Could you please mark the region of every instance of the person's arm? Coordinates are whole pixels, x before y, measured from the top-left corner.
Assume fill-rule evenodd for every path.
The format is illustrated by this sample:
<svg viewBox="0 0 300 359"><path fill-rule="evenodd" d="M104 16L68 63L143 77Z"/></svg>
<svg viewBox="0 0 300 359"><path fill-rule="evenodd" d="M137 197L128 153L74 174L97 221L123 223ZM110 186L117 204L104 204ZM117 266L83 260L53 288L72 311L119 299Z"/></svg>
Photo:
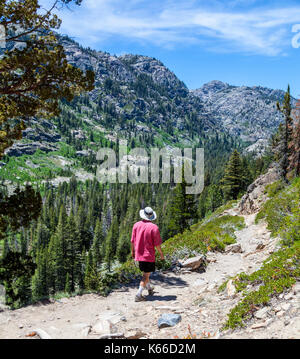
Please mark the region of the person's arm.
<svg viewBox="0 0 300 359"><path fill-rule="evenodd" d="M154 238L154 245L160 254L160 258L163 260L164 260L164 256L161 248L162 240L160 234L159 228L156 226L153 232Z"/></svg>
<svg viewBox="0 0 300 359"><path fill-rule="evenodd" d="M135 248L134 244L135 240L135 227L133 227L131 239L131 250L132 258L135 259Z"/></svg>
<svg viewBox="0 0 300 359"><path fill-rule="evenodd" d="M131 250L132 258L135 259L135 252L134 243L131 243Z"/></svg>
<svg viewBox="0 0 300 359"><path fill-rule="evenodd" d="M156 248L160 254L160 257L163 261L164 259L164 254L163 253L160 245L157 245Z"/></svg>

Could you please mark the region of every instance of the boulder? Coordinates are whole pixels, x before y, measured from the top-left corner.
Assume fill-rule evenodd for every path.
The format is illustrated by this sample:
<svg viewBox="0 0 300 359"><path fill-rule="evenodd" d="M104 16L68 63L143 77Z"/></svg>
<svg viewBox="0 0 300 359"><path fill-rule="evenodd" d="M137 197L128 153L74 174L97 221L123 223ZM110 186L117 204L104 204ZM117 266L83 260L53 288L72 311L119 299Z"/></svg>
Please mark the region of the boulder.
<svg viewBox="0 0 300 359"><path fill-rule="evenodd" d="M205 266L206 262L206 258L204 255L200 255L200 256L193 257L179 262L182 268L188 268L192 270L196 270L203 266Z"/></svg>
<svg viewBox="0 0 300 359"><path fill-rule="evenodd" d="M98 321L92 328L92 331L98 334L104 335L105 334L111 334L116 332L116 327L108 320L106 319Z"/></svg>
<svg viewBox="0 0 300 359"><path fill-rule="evenodd" d="M35 332L40 338L41 339L52 339L52 338L47 332L42 329L38 328L39 329L34 329L33 332Z"/></svg>
<svg viewBox="0 0 300 359"><path fill-rule="evenodd" d="M241 244L237 243L233 243L235 244L228 245L225 249L226 254L227 253L231 252L234 253L242 253L242 251Z"/></svg>
<svg viewBox="0 0 300 359"><path fill-rule="evenodd" d="M260 241L257 243L256 250L260 250L265 248L265 243L264 245L262 241Z"/></svg>
<svg viewBox="0 0 300 359"><path fill-rule="evenodd" d="M181 316L180 314L176 314L164 313L166 314L162 314L158 320L158 328L172 327L179 323L181 320Z"/></svg>
<svg viewBox="0 0 300 359"><path fill-rule="evenodd" d="M232 278L231 280L229 280L226 286L226 289L228 297L231 297L235 295L236 293L236 289L233 283L233 282Z"/></svg>
<svg viewBox="0 0 300 359"><path fill-rule="evenodd" d="M260 210L261 206L267 199L267 195L265 192L265 187L270 184L280 179L280 170L278 164L273 164L273 166L269 169L267 173L260 176L249 186L246 193L242 198L240 202L238 207L241 214L251 214L256 212Z"/></svg>
<svg viewBox="0 0 300 359"><path fill-rule="evenodd" d="M268 307L262 307L264 308L260 309L256 312L255 312L254 316L258 319L264 319L267 315L268 311L269 313L270 308Z"/></svg>

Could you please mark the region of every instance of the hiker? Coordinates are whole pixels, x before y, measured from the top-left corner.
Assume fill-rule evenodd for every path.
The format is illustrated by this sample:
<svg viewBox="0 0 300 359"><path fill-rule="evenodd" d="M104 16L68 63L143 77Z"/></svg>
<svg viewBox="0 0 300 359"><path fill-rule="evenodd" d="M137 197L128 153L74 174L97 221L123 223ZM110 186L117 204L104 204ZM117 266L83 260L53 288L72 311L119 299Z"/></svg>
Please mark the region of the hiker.
<svg viewBox="0 0 300 359"><path fill-rule="evenodd" d="M164 256L160 246L162 242L158 226L151 222L156 219L156 213L149 206L144 209L139 211L139 213L142 220L134 224L132 232L131 244L132 252L132 258L139 263L139 269L144 273L137 293L135 297L136 302L147 300L142 294L144 289L147 289L149 295L153 295L155 289L150 284L150 274L155 271L155 246L160 254L160 258L164 261Z"/></svg>

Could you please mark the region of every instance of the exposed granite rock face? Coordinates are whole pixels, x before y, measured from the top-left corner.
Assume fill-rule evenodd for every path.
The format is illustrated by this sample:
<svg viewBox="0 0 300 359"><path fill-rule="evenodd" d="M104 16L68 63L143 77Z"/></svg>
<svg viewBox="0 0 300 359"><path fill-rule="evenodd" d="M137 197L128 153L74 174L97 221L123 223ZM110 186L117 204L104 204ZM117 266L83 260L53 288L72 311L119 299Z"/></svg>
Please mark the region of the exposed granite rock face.
<svg viewBox="0 0 300 359"><path fill-rule="evenodd" d="M276 105L277 101L281 102L284 97L284 91L271 89L259 86L249 87L243 86L239 87L230 85L219 81L212 81L199 88L190 92L202 101L203 105L203 111L207 112L213 118L232 134L240 136L243 140L259 144L250 148L249 151L261 151L266 145L266 141L277 128L282 118L281 113L277 110ZM296 100L292 98L292 105L295 105Z"/></svg>
<svg viewBox="0 0 300 359"><path fill-rule="evenodd" d="M143 74L150 75L154 82L167 88L170 94L174 96L177 94L179 94L185 97L187 96L189 91L184 83L177 78L175 74L165 67L162 62L153 58L145 56L127 54L119 57L121 61L125 62L125 63L130 65L134 70L136 75Z"/></svg>
<svg viewBox="0 0 300 359"><path fill-rule="evenodd" d="M267 195L268 194L264 193L266 185L271 184L271 183L280 179L280 170L277 164L274 164L268 171L266 174L260 176L248 187L247 192L242 198L239 204L239 209L241 214L249 214L257 212L261 207L262 203L266 202Z"/></svg>
<svg viewBox="0 0 300 359"><path fill-rule="evenodd" d="M113 56L105 52L88 50L82 48L65 37L62 41L68 55L68 62L83 69L92 68L96 74L96 89L91 92L91 98L96 98L101 94L102 102L113 106L117 114L126 120L135 120L137 124L150 122L156 127L164 126L169 120L179 131L184 131L188 125L185 117L192 112L196 116L193 120L193 128L198 131L199 122L204 130L212 129L228 132L232 135L250 143L250 147L246 151L258 156L264 152L269 137L277 128L282 118L281 114L276 107L276 101L283 101L284 91L270 89L258 86L251 87L241 86L233 86L216 80L205 84L199 89L189 91L184 83L179 79L157 59L145 56L128 54L120 56ZM121 90L118 94L111 90L112 84L106 83L108 79L116 81ZM146 87L140 91L140 85ZM144 126L142 131L147 131ZM162 107L168 110L162 111Z"/></svg>
<svg viewBox="0 0 300 359"><path fill-rule="evenodd" d="M40 141L53 143L58 142L61 138L60 134L47 132L41 129L37 128L30 128L30 127L23 131L23 138L26 139L34 141Z"/></svg>
<svg viewBox="0 0 300 359"><path fill-rule="evenodd" d="M256 157L259 157L264 153L269 141L267 140L269 139L259 139L253 144L247 147L244 151L245 154L252 154Z"/></svg>
<svg viewBox="0 0 300 359"><path fill-rule="evenodd" d="M135 119L137 123L149 121L157 127L169 121L182 132L187 126L185 116L192 113L196 113L195 124L200 122L204 129L212 128L227 131L234 136L238 136L242 139L253 144L247 151L261 154L265 148L269 137L277 128L282 118L276 107L276 101L283 101L284 91L270 89L258 86L251 87L241 86L233 86L216 80L205 84L199 89L189 91L184 83L177 78L174 73L169 70L159 60L145 56L128 54L117 57L104 52L95 51L83 49L76 43L64 38L62 42L66 50L70 63L83 69L92 68L96 74L96 89L91 92L91 97L95 98L101 94L103 103L112 104L119 115L127 120ZM121 92L118 94L112 93L110 88L102 90L108 78L120 84ZM145 86L149 88L142 94L136 86L141 76ZM168 109L165 113L161 112L161 105ZM132 105L128 112L128 104Z"/></svg>
<svg viewBox="0 0 300 359"><path fill-rule="evenodd" d="M49 152L57 150L57 148L52 145L38 142L32 142L28 143L16 143L11 147L5 151L5 154L11 156L17 156L15 157L21 156L25 154L30 155L34 154L37 150L40 150L48 153Z"/></svg>
<svg viewBox="0 0 300 359"><path fill-rule="evenodd" d="M117 57L105 52L85 49L75 42L66 37L61 37L60 41L64 47L69 63L84 70L91 69L96 73L95 89L90 92L90 100L104 107L110 107L114 116L118 117L123 124L121 127L126 127L125 121L135 120L136 126L144 125L143 131L149 131L149 126L145 123L150 123L158 128L166 126L167 123L182 130L187 129L186 116L193 112L195 116L195 126L200 124L203 130L212 129L218 127L211 118L204 115L201 111L202 104L196 97L191 95L185 84L177 78L175 74L166 67L159 60L145 56L128 54Z"/></svg>
<svg viewBox="0 0 300 359"><path fill-rule="evenodd" d="M268 139L276 129L281 119L281 115L276 109L276 101L282 101L284 92L261 87L232 86L220 81L212 81L195 90L189 91L185 84L159 60L150 57L130 54L119 56L112 55L106 52L85 49L69 38L58 35L60 42L64 47L69 63L84 70L92 69L96 75L95 89L89 93L86 101L64 105L64 110L71 116L84 115L93 127L100 126L112 132L117 132L120 138L125 137L129 134L133 136L143 135L154 137L161 134L169 136L168 140L183 144L187 147L196 143L199 137L203 138L212 133L226 133L233 137L249 142L249 146L246 151L255 155L263 153ZM61 141L60 131L49 121L43 120L37 120L24 133L24 139L44 144L47 149L51 148L46 144ZM22 145L7 153L19 153L24 149L25 153L32 152L36 146ZM74 133L77 140L84 141L87 135L78 128L67 129ZM62 115L61 124L66 119ZM62 136L67 135L61 131ZM38 126L41 121L43 126Z"/></svg>

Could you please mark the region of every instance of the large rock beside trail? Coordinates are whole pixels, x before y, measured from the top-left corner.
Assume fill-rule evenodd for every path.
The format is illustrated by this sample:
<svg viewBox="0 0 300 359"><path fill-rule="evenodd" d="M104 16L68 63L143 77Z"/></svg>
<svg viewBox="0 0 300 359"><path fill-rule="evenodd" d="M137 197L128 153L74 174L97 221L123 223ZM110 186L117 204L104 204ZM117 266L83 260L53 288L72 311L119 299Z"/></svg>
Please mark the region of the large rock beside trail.
<svg viewBox="0 0 300 359"><path fill-rule="evenodd" d="M106 320L101 320L96 323L92 328L92 331L95 333L103 335L108 335L114 333L116 333L117 329L109 320L105 319Z"/></svg>
<svg viewBox="0 0 300 359"><path fill-rule="evenodd" d="M229 245L225 248L225 252L228 253L230 252L235 253L242 253L242 248L240 243L236 243Z"/></svg>
<svg viewBox="0 0 300 359"><path fill-rule="evenodd" d="M180 322L181 320L181 315L179 314L174 314L164 313L166 314L162 314L158 320L158 326L160 329L166 327L170 327L174 326Z"/></svg>
<svg viewBox="0 0 300 359"><path fill-rule="evenodd" d="M38 328L36 329L34 329L33 333L34 332L38 335L40 339L52 339L52 338L45 330Z"/></svg>
<svg viewBox="0 0 300 359"><path fill-rule="evenodd" d="M277 164L273 164L273 166L269 169L267 173L260 176L249 186L246 193L242 198L240 202L238 207L241 214L249 214L254 213L260 210L262 204L266 201L267 195L265 192L265 187L270 184L280 179L280 170Z"/></svg>
<svg viewBox="0 0 300 359"><path fill-rule="evenodd" d="M258 319L264 319L267 315L268 311L269 313L270 308L268 307L264 307L261 309L256 312L255 312L254 316Z"/></svg>
<svg viewBox="0 0 300 359"><path fill-rule="evenodd" d="M206 258L204 255L200 255L200 256L193 257L188 259L179 261L180 264L182 268L188 268L192 270L197 270L201 267L205 266L206 262Z"/></svg>
<svg viewBox="0 0 300 359"><path fill-rule="evenodd" d="M226 288L227 296L230 297L234 296L236 293L236 289L233 283L233 282L232 278L231 280L229 280L226 286Z"/></svg>

